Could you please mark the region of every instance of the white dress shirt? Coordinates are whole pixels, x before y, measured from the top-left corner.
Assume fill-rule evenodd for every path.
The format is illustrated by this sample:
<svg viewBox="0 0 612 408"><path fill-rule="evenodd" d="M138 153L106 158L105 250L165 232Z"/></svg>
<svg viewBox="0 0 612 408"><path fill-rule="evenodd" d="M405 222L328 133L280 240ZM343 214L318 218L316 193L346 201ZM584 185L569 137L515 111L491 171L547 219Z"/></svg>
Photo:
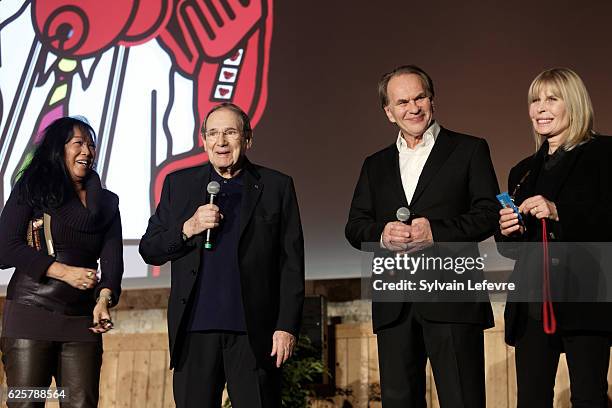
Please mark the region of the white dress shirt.
<svg viewBox="0 0 612 408"><path fill-rule="evenodd" d="M423 135L421 142L416 145L414 149L409 148L400 130L396 143L399 154L399 165L402 184L408 205L411 202L419 179L425 164L430 154L440 131L440 126L434 121L428 128ZM383 235L381 232L380 243L381 248L386 248L383 243Z"/></svg>
<svg viewBox="0 0 612 408"><path fill-rule="evenodd" d="M421 173L434 145L440 130L440 126L434 121L428 128L423 135L422 141L416 145L413 149L409 148L400 130L397 140L396 145L399 152L399 165L402 184L408 204L410 204L417 186Z"/></svg>

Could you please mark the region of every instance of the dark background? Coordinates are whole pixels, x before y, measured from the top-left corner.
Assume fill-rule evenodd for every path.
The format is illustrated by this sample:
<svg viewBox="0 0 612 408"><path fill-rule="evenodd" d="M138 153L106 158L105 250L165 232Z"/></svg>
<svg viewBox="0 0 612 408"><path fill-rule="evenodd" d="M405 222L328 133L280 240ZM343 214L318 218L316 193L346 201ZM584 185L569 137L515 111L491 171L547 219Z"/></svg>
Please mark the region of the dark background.
<svg viewBox="0 0 612 408"><path fill-rule="evenodd" d="M343 232L354 187L364 158L395 141L398 131L386 118L379 105L376 88L379 77L396 66L409 63L419 65L432 76L436 90L436 117L440 124L453 130L484 137L488 141L502 191L506 189L506 180L510 167L534 150L527 110L527 90L533 78L545 68L565 66L575 70L584 80L594 102L596 130L604 134L612 132L611 108L612 72L609 20L612 15L612 1L577 2L573 1L506 2L496 1L436 1L418 2L394 0L384 1L351 0L307 1L275 0L268 106L255 132L254 148L248 154L253 161L282 171L294 177L300 203L307 253L307 274L309 278L359 276L359 254L346 243Z"/></svg>

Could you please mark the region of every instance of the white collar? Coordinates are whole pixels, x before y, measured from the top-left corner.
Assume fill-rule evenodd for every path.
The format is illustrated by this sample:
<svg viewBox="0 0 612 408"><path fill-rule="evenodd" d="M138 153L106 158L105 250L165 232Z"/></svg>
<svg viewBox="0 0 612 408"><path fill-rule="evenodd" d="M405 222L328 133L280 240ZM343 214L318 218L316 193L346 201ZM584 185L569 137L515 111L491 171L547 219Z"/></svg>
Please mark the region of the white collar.
<svg viewBox="0 0 612 408"><path fill-rule="evenodd" d="M413 151L418 149L427 148L431 146L435 142L440 131L440 125L434 120L431 125L426 130L423 135L422 141L416 145L414 149L409 149L400 129L396 143L397 148L399 152L408 151Z"/></svg>

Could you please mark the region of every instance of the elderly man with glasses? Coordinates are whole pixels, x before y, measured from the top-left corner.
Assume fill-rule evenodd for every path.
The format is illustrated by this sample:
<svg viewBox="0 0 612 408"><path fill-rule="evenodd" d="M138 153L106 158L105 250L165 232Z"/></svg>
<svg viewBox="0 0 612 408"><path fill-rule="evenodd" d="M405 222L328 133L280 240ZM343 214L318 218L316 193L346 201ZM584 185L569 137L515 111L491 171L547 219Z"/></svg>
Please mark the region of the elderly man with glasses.
<svg viewBox="0 0 612 408"><path fill-rule="evenodd" d="M171 261L172 276L168 313L171 365L174 369L174 395L177 407L219 407L224 386L226 382L233 408L280 407L280 367L291 355L295 346L301 320L304 291L304 255L302 231L296 195L291 177L250 162L245 154L253 142L253 134L248 116L236 105L224 103L213 108L207 115L202 126L203 143L209 159L206 165L181 170L169 175L165 180L159 204L140 243L140 253L148 264L159 265ZM213 204L207 193L207 185L217 183L220 187Z"/></svg>

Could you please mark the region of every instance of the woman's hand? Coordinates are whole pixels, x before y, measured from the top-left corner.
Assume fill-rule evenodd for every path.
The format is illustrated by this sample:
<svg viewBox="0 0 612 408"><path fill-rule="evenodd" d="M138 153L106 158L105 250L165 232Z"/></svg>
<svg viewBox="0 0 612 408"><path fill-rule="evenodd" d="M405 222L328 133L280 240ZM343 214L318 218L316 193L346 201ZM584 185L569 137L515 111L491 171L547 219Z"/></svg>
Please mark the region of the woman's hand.
<svg viewBox="0 0 612 408"><path fill-rule="evenodd" d="M93 312L93 327L90 327L90 330L95 333L104 333L112 329L113 327L112 319L108 310L108 299L111 295L111 291L106 288L101 290L95 306Z"/></svg>
<svg viewBox="0 0 612 408"><path fill-rule="evenodd" d="M537 195L526 199L519 207L519 211L525 214L530 214L538 219L548 218L555 221L559 221L557 210L555 203L548 200L541 195Z"/></svg>
<svg viewBox="0 0 612 408"><path fill-rule="evenodd" d="M96 284L98 280L95 269L71 266L58 262L54 262L48 269L46 275L49 277L63 281L76 288L82 290L92 289Z"/></svg>
<svg viewBox="0 0 612 408"><path fill-rule="evenodd" d="M504 208L499 211L500 217L499 221L501 234L507 237L513 234L518 231L521 235L524 231L524 229L519 223L518 216L512 208Z"/></svg>

